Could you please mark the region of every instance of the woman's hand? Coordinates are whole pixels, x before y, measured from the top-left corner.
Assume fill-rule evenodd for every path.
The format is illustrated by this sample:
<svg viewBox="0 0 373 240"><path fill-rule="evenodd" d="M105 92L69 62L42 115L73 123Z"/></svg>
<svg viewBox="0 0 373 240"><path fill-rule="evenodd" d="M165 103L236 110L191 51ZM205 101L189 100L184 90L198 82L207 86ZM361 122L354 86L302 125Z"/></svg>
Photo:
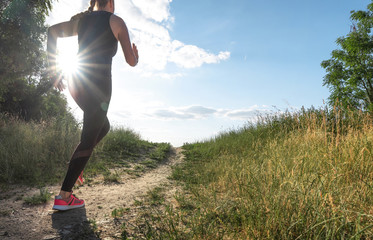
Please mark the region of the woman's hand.
<svg viewBox="0 0 373 240"><path fill-rule="evenodd" d="M57 90L62 91L66 88L64 83L62 82L62 78L60 81L56 82L55 82L54 86Z"/></svg>
<svg viewBox="0 0 373 240"><path fill-rule="evenodd" d="M57 90L62 91L65 89L65 86L62 80L63 80L63 74L61 72L57 73L59 72L55 72L49 77L51 78L51 82L53 82L53 85Z"/></svg>
<svg viewBox="0 0 373 240"><path fill-rule="evenodd" d="M137 64L139 60L138 49L137 51L137 47L133 42L132 47L132 49L135 56L137 60Z"/></svg>

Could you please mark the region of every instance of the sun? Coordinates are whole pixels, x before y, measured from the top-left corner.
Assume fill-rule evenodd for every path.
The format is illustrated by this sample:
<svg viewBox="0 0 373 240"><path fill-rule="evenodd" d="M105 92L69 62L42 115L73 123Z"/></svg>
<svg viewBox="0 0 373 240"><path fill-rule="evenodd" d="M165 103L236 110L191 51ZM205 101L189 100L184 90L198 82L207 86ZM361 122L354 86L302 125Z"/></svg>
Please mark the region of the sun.
<svg viewBox="0 0 373 240"><path fill-rule="evenodd" d="M57 68L63 73L65 77L70 77L74 74L78 72L79 63L77 53L78 46L77 45L77 41L76 37L70 37L68 38L62 38L58 39L58 43L57 44L58 48L57 61Z"/></svg>

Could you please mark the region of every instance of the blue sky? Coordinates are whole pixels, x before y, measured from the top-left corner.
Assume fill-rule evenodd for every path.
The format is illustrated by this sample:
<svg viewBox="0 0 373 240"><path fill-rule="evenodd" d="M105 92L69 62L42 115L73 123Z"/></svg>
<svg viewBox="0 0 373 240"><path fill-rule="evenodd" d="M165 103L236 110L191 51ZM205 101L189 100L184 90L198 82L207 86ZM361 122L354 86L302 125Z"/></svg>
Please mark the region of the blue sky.
<svg viewBox="0 0 373 240"><path fill-rule="evenodd" d="M116 0L116 14L123 18L128 27L132 41L138 45L140 57L139 66L132 68L126 65L120 48L114 59L113 66L113 94L108 116L113 126L129 127L139 133L144 139L156 142L169 142L178 147L186 142L191 142L208 139L220 132L241 127L247 123L255 120L257 115L311 106L320 107L329 95L328 88L321 86L325 72L320 66L321 62L330 58L331 51L337 48L336 39L349 33L351 22L349 18L351 10L365 10L371 0L315 0L311 1L289 0L282 1L274 0L253 1L248 0ZM89 1L77 0L59 0L47 20L50 25L67 20L76 13L86 9ZM58 41L60 52L76 53L76 38ZM80 120L82 113L66 92L71 109Z"/></svg>

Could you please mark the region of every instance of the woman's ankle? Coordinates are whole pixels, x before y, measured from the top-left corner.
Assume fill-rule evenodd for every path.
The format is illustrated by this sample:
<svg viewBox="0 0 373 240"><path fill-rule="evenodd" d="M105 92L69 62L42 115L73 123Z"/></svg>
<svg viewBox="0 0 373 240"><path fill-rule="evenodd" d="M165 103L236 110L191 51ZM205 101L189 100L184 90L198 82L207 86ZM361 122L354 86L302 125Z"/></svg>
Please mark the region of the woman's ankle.
<svg viewBox="0 0 373 240"><path fill-rule="evenodd" d="M70 196L72 192L69 192L61 190L60 191L59 195L63 198L61 199L68 199Z"/></svg>

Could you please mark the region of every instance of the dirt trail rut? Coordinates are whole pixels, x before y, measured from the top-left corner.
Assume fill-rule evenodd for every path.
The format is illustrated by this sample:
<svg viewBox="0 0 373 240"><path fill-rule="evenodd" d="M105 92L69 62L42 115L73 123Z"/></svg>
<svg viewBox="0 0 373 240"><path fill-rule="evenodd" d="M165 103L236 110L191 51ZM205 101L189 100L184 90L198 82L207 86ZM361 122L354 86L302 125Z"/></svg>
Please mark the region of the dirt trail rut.
<svg viewBox="0 0 373 240"><path fill-rule="evenodd" d="M94 179L95 184L90 186L85 185L74 191L78 197L84 199L87 205L83 208L62 212L52 210L53 202L52 200L43 205L31 206L25 205L22 198L26 196L31 196L38 193L39 189L31 189L16 187L9 191L0 193L0 227L0 239L81 239L120 239L120 227L115 222L111 214L114 209L134 207L135 200L139 199L150 190L160 186L170 184L169 177L171 173L171 167L181 161L183 157L181 148L173 148L173 152L167 161L161 164L156 168L147 172L141 176L136 178L126 177L122 178L119 184L104 184L101 179ZM56 194L59 190L59 186L52 186L47 188ZM131 212L125 217L129 220L136 217L136 212ZM92 225L96 225L96 232L100 232L99 238L94 232ZM168 189L169 192L173 190Z"/></svg>

